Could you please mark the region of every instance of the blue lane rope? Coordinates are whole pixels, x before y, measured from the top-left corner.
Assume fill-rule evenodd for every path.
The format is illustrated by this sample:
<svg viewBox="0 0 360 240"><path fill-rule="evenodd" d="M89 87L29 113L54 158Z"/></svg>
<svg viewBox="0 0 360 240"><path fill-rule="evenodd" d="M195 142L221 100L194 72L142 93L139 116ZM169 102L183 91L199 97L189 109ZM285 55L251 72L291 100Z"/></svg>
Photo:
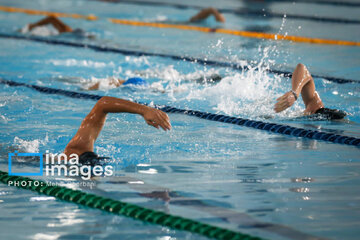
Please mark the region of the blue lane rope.
<svg viewBox="0 0 360 240"><path fill-rule="evenodd" d="M216 8L222 13L228 13L241 16L252 16L264 18L284 18L284 13L279 13L264 11L253 10L248 8L238 8L234 9L224 8ZM186 5L177 3L169 2L148 1L128 0L112 0L108 3L120 3L136 5L156 6L160 6L171 7L179 9L191 9L200 10L205 7L190 5ZM295 19L316 21L327 22L331 23L354 24L360 24L360 20L349 19L335 18L326 17L310 16L291 14L286 14L286 19ZM98 1L100 0L95 0Z"/></svg>
<svg viewBox="0 0 360 240"><path fill-rule="evenodd" d="M322 132L293 127L286 125L251 120L243 118L221 115L198 111L181 109L169 106L162 106L156 105L155 107L167 113L179 113L204 119L214 121L233 124L257 129L291 136L311 139L324 141L341 144L360 146L360 138L351 137L324 132ZM21 86L36 90L42 93L51 94L55 94L73 98L84 99L99 100L102 96L98 95L82 93L71 91L45 87L6 80L0 77L0 83L11 86ZM146 105L148 104L140 103Z"/></svg>
<svg viewBox="0 0 360 240"><path fill-rule="evenodd" d="M70 42L56 39L45 38L32 36L19 35L0 33L0 38L16 39L32 41L55 45L59 45L80 48L85 48L90 49L95 51L115 53L126 55L139 56L152 56L172 59L174 60L191 62L195 63L206 66L205 65L221 67L226 67L231 68L236 70L247 71L250 69L246 66L242 66L238 63L224 62L211 60L207 60L199 58L192 57L180 56L168 54L156 53L152 53L140 51L123 49L91 44ZM347 79L327 76L316 75L312 74L312 78L320 78L337 83L341 84L350 83L360 83L360 81L356 80ZM267 72L291 78L292 72L273 69L268 69Z"/></svg>

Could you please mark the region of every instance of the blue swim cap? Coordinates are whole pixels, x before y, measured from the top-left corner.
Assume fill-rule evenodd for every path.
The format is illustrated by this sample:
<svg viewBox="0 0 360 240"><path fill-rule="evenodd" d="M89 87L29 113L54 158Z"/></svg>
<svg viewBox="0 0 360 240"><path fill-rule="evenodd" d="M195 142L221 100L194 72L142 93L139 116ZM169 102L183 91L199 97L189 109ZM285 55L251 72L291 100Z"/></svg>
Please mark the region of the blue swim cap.
<svg viewBox="0 0 360 240"><path fill-rule="evenodd" d="M129 78L128 80L123 83L123 85L130 85L130 84L134 85L138 85L147 86L149 85L147 81L139 77L132 77L134 78Z"/></svg>

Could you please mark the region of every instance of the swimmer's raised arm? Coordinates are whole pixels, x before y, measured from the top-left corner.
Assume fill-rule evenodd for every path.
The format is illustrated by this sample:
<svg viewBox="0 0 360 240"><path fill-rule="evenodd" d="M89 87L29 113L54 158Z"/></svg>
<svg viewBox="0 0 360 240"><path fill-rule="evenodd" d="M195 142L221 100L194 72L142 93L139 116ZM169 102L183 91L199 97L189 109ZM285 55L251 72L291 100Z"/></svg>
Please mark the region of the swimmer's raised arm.
<svg viewBox="0 0 360 240"><path fill-rule="evenodd" d="M224 17L217 9L209 7L209 8L202 9L201 11L192 17L191 17L189 21L192 22L197 22L203 20L207 18L211 15L213 15L215 18L217 22L221 22L223 23L225 22L225 18Z"/></svg>
<svg viewBox="0 0 360 240"><path fill-rule="evenodd" d="M275 112L280 112L292 106L300 94L301 93L302 98L306 108L304 112L306 114L313 114L319 109L324 107L319 95L315 90L315 85L312 77L310 73L307 69L303 64L298 64L295 69L292 76L292 90L286 93L282 96L278 98L274 108Z"/></svg>
<svg viewBox="0 0 360 240"><path fill-rule="evenodd" d="M61 21L61 20L54 16L49 16L35 23L31 24L29 24L29 30L31 31L33 28L50 24L54 26L59 32L60 33L67 32L71 32L73 31L72 28L67 25Z"/></svg>
<svg viewBox="0 0 360 240"><path fill-rule="evenodd" d="M78 131L65 148L64 153L68 156L73 153L80 155L85 152L93 152L94 144L104 125L108 113L120 113L124 112L142 115L146 122L146 123L159 129L160 127L166 131L171 129L171 126L169 118L167 114L157 109L125 100L113 97L102 97L95 105L88 115L84 118Z"/></svg>

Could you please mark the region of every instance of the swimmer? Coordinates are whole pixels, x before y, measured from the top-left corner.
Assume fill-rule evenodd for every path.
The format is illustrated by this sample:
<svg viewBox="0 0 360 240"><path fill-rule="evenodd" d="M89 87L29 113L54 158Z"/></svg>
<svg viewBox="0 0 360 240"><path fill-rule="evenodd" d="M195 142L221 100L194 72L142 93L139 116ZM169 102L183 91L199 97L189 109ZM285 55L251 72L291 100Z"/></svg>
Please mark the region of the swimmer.
<svg viewBox="0 0 360 240"><path fill-rule="evenodd" d="M225 23L225 18L216 8L210 7L209 8L205 8L199 11L196 15L192 16L189 20L185 22L180 22L162 21L160 22L177 23L188 23L199 22L206 19L210 16L212 15L214 16L216 21L218 22ZM117 2L117 0L102 0L100 1L107 2Z"/></svg>
<svg viewBox="0 0 360 240"><path fill-rule="evenodd" d="M115 88L119 87L123 85L129 85L138 86L149 87L149 83L145 80L139 77L133 77L126 80L120 79L115 77L111 77L107 79L109 80L107 83L110 87ZM221 75L215 73L207 76L203 76L195 79L186 79L185 81L191 82L195 82L200 84L211 83L216 83L221 81L223 76L219 76ZM85 88L87 90L99 90L101 82L100 78L99 81L89 87Z"/></svg>
<svg viewBox="0 0 360 240"><path fill-rule="evenodd" d="M282 96L278 98L274 108L275 112L278 113L292 106L297 99L299 97L300 93L306 108L304 111L304 115L316 119L314 118L333 120L342 119L347 115L344 111L333 109L325 108L323 103L320 98L319 94L316 92L315 87L314 81L310 73L306 67L302 64L298 64L293 73L292 78L292 90L286 93Z"/></svg>
<svg viewBox="0 0 360 240"><path fill-rule="evenodd" d="M138 114L142 116L148 125L150 125L158 129L161 128L166 131L171 129L171 124L168 115L160 110L136 103L129 101L113 97L102 97L95 105L87 116L83 120L77 132L67 145L64 152L69 159L71 154L77 154L79 157L79 163L86 165L96 165L103 158L94 153L94 144L102 129L105 123L107 114L110 113L127 113Z"/></svg>
<svg viewBox="0 0 360 240"><path fill-rule="evenodd" d="M49 16L35 23L29 24L27 25L23 28L21 30L22 33L26 33L29 32L35 35L46 36L51 36L58 35L64 33L72 33L76 36L86 38L95 38L95 35L87 33L83 30L78 28L74 29L67 25L55 16ZM53 27L53 29L45 27L49 25Z"/></svg>
<svg viewBox="0 0 360 240"><path fill-rule="evenodd" d="M144 86L144 87L149 86L149 85L147 81L139 77L136 77L130 78L126 80L118 79L120 78L111 77L109 83L108 81L109 86L116 88L121 86L122 85L127 85ZM87 90L98 90L100 86L100 81L87 88Z"/></svg>
<svg viewBox="0 0 360 240"><path fill-rule="evenodd" d="M215 18L217 22L225 23L225 19L223 15L215 8L210 7L208 8L202 9L201 11L189 19L189 22L198 22L208 18L209 16L213 15Z"/></svg>
<svg viewBox="0 0 360 240"><path fill-rule="evenodd" d="M177 24L182 24L197 23L207 19L208 17L213 16L214 16L216 21L218 22L225 23L225 17L215 8L210 7L201 10L196 14L190 18L191 19L185 21L167 20L162 20L156 21L160 23Z"/></svg>

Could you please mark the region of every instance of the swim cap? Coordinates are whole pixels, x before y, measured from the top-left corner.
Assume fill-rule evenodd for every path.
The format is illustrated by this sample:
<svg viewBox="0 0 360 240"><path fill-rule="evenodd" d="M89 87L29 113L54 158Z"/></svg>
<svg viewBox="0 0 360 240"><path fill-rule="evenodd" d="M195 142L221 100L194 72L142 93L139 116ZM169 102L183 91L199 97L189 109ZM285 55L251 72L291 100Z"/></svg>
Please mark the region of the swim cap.
<svg viewBox="0 0 360 240"><path fill-rule="evenodd" d="M317 116L318 116L323 119L332 120L342 119L347 115L346 112L340 110L334 109L325 108L321 108L317 110L314 115Z"/></svg>
<svg viewBox="0 0 360 240"><path fill-rule="evenodd" d="M123 83L123 85L130 85L130 84L134 85L143 86L147 86L149 85L147 81L139 77L132 77L134 78L129 78L128 80Z"/></svg>

